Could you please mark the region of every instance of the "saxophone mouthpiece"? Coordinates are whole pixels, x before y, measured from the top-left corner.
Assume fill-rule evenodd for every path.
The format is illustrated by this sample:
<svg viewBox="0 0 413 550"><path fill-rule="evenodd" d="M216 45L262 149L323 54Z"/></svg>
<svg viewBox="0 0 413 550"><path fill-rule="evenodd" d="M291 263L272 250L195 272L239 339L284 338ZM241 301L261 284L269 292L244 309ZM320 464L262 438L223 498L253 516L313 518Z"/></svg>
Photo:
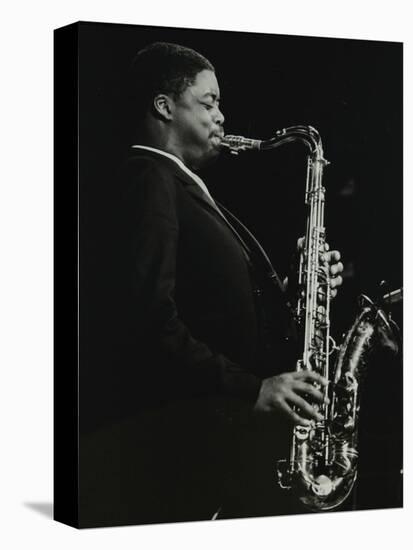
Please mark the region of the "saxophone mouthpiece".
<svg viewBox="0 0 413 550"><path fill-rule="evenodd" d="M222 148L229 150L229 152L233 154L238 155L240 151L253 150L260 150L262 141L254 139L246 138L242 136L227 135L222 138L221 145Z"/></svg>

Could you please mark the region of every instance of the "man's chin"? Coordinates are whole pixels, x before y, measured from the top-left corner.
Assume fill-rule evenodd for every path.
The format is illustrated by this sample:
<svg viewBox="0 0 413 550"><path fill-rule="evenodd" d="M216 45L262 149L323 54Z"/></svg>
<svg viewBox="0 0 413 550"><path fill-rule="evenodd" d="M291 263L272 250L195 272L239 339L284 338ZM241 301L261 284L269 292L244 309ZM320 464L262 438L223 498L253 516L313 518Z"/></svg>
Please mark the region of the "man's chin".
<svg viewBox="0 0 413 550"><path fill-rule="evenodd" d="M221 152L221 147L210 147L207 151L203 152L197 159L193 159L192 166L193 169L197 170L205 167L216 161L219 156Z"/></svg>
<svg viewBox="0 0 413 550"><path fill-rule="evenodd" d="M214 146L213 148L209 149L209 150L204 156L202 160L202 166L208 165L213 162L217 160L220 155L222 150L220 146Z"/></svg>

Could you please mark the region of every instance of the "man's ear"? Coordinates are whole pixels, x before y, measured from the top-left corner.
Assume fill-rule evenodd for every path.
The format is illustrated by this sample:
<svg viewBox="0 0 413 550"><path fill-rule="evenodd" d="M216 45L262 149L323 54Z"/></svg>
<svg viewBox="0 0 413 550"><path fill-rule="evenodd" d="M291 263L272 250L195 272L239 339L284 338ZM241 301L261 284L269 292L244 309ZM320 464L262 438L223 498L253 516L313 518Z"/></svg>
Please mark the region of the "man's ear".
<svg viewBox="0 0 413 550"><path fill-rule="evenodd" d="M159 94L154 97L153 103L153 107L157 116L158 116L165 120L172 120L173 101L170 97L164 94Z"/></svg>

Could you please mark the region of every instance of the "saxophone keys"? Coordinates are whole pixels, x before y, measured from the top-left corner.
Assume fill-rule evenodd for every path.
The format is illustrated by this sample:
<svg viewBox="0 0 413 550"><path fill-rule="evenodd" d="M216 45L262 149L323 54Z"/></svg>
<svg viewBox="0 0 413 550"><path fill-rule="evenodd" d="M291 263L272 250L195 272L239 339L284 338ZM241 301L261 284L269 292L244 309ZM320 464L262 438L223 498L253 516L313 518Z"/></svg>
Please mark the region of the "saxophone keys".
<svg viewBox="0 0 413 550"><path fill-rule="evenodd" d="M310 433L313 428L310 426L295 426L294 430L294 434L297 439L301 441L307 440L309 437Z"/></svg>

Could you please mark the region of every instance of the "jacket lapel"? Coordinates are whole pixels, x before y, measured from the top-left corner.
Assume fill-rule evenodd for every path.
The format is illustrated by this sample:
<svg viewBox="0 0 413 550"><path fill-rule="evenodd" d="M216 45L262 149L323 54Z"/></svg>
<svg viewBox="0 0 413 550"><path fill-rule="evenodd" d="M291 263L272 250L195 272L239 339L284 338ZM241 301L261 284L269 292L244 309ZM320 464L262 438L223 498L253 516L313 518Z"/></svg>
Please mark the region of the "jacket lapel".
<svg viewBox="0 0 413 550"><path fill-rule="evenodd" d="M205 207L214 211L216 215L218 215L221 221L228 227L239 242L248 261L250 257L250 252L249 248L238 232L215 203L201 188L190 175L180 168L178 164L171 159L161 154L144 149L133 148L134 155L153 157L162 162L166 163L173 175L183 183L185 190Z"/></svg>
<svg viewBox="0 0 413 550"><path fill-rule="evenodd" d="M186 191L195 198L200 201L205 205L212 209L220 215L220 217L225 219L222 213L214 202L201 188L197 183L184 173L176 173L177 177L185 184Z"/></svg>
<svg viewBox="0 0 413 550"><path fill-rule="evenodd" d="M146 149L132 148L133 154L137 156L148 156L156 159L161 162L165 163L173 174L176 177L183 183L188 193L195 197L195 198L214 210L223 218L222 214L214 202L203 191L190 175L180 168L180 166L173 160L159 153Z"/></svg>

